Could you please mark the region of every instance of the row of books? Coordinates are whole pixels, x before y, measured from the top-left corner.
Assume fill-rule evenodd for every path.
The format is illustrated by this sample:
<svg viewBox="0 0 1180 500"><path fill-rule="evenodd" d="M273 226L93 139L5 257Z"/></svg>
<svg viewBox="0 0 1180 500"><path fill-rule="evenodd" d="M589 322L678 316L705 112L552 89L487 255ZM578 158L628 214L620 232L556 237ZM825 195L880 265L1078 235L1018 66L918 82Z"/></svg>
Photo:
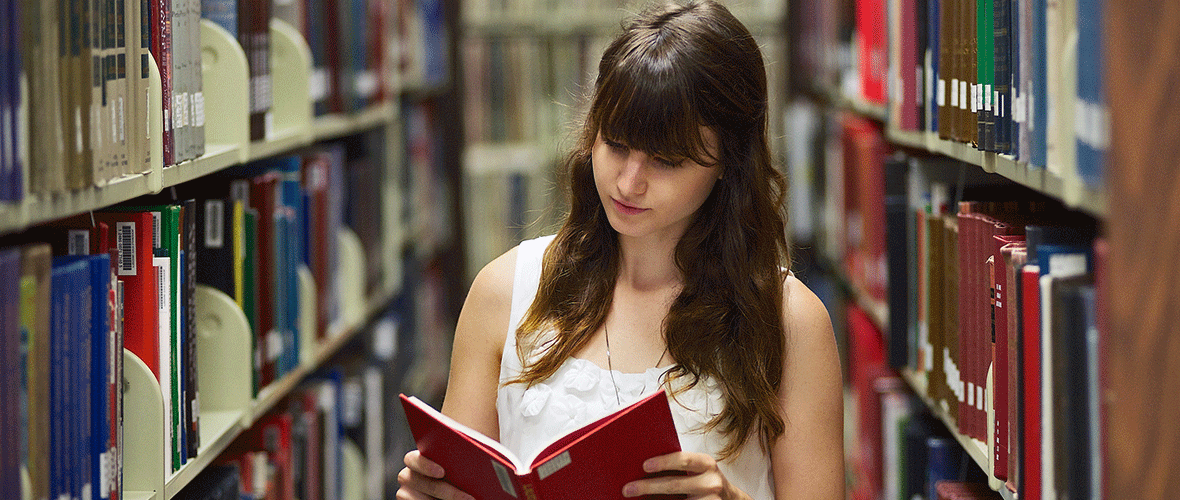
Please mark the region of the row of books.
<svg viewBox="0 0 1180 500"><path fill-rule="evenodd" d="M76 0L48 3L30 0L5 0L5 32L3 95L4 123L0 131L0 201L16 202L31 193L56 193L103 185L149 170L152 156L159 154L165 167L201 157L206 149L201 27L204 21L220 26L239 42L247 58L250 140L264 140L272 129L271 20L284 20L300 31L311 49L313 69L309 83L315 114L354 112L389 98L395 73L439 86L446 81L448 57L441 2L394 2L390 0L307 0L276 2L257 0ZM160 74L161 96L152 96L149 91L152 60ZM162 138L163 152L151 153L150 137ZM162 115L162 130L150 130L154 113ZM159 102L161 110L148 110L149 102Z"/></svg>
<svg viewBox="0 0 1180 500"><path fill-rule="evenodd" d="M597 74L597 62L609 38L584 34L573 34L566 36L543 37L537 36L466 36L463 41L465 109L465 136L469 144L488 142L518 142L548 140L561 136L570 129L574 117Z"/></svg>
<svg viewBox="0 0 1180 500"><path fill-rule="evenodd" d="M49 223L10 238L30 242L47 255L103 256L108 290L122 292L108 300L107 295L79 320L97 326L100 319L121 327L119 343L108 343L106 335L89 334L70 337L104 353L121 353L123 346L140 358L157 378L165 405L165 453L170 457L169 470L176 471L196 455L201 441L193 293L198 284L222 290L242 308L250 324L253 342L253 393L298 366L301 351L315 346L300 346L299 315L303 307L312 308L316 319L312 338L321 339L341 314L334 286L336 282L335 234L349 222L344 211L364 205L367 193L379 193L371 176L354 177L347 167L370 160L355 155L347 141L314 147L302 153L259 162L177 187L165 196L189 195L182 203L149 199ZM297 279L302 267L307 267L317 288L315 304L300 304ZM30 422L44 421L54 408L47 399L26 400ZM57 377L73 372L49 368L63 365L39 358L28 362L29 369ZM32 318L57 318L44 309L28 311ZM64 387L92 387L90 378ZM19 305L20 294L8 296L5 304ZM56 322L47 335L65 335ZM88 332L89 325L71 331ZM4 339L21 339L19 332Z"/></svg>
<svg viewBox="0 0 1180 500"><path fill-rule="evenodd" d="M337 351L322 367L306 377L253 426L233 441L214 461L174 497L183 500L238 499L380 500L396 489L396 475L405 452L415 447L396 395L405 388L412 371L408 364L417 354L417 330L405 320L414 314L412 294L404 294Z"/></svg>
<svg viewBox="0 0 1180 500"><path fill-rule="evenodd" d="M569 3L558 0L474 0L463 4L464 11L477 18L488 18L496 16L511 15L536 16L540 13L552 13L564 16L591 15L600 15L608 17L617 17L622 10L633 10L646 6L646 2L634 0L592 0L584 2ZM740 8L744 11L750 11L774 14L781 13L782 3L774 0L744 0L740 2L732 2L725 4L731 9Z"/></svg>
<svg viewBox="0 0 1180 500"><path fill-rule="evenodd" d="M885 341L881 331L867 313L856 304L842 304L848 336L849 362L849 387L851 392L855 431L849 461L852 481L849 487L850 498L891 500L940 499L939 490L948 488L948 484L963 485L987 499L999 499L999 494L987 486L987 474L972 459L941 420L936 418L899 375L887 365Z"/></svg>
<svg viewBox="0 0 1180 500"><path fill-rule="evenodd" d="M121 391L117 382L121 373L123 327L114 305L121 304L124 289L119 284L109 254L75 257L53 257L46 243L0 249L0 299L5 305L0 316L0 353L4 362L0 375L0 395L6 403L0 407L0 475L6 498L21 498L22 484L28 485L27 498L80 498L83 493L103 498L118 498L121 491Z"/></svg>
<svg viewBox="0 0 1180 500"><path fill-rule="evenodd" d="M855 0L852 15L842 18L839 8L810 0L800 0L798 8L803 18L800 47L794 55L801 74L816 75L819 87L834 88L841 75L858 80L854 97L887 108L891 124L901 131L927 131L949 141L968 143L983 151L1007 154L1035 169L1045 169L1057 175L1077 175L1092 187L1103 185L1103 155L1109 143L1109 115L1103 95L1103 59L1102 2L1097 0ZM838 41L842 29L857 32L855 48L849 39ZM856 54L856 60L833 55L842 52Z"/></svg>
<svg viewBox="0 0 1180 500"><path fill-rule="evenodd" d="M2 139L26 159L21 168L5 163L5 201L18 201L25 192L57 192L105 184L124 175L139 173L149 168L148 138L155 134L164 134L166 163L199 156L203 153L203 104L200 71L199 29L200 7L196 0L159 1L74 0L48 3L25 0L7 0L4 8L11 23L5 31L11 42L5 54L10 57L9 76L27 81L27 87L7 86L6 104L11 114ZM160 70L167 100L163 100L164 130L149 131L149 76L152 56ZM173 73L178 83L173 87Z"/></svg>
<svg viewBox="0 0 1180 500"><path fill-rule="evenodd" d="M1028 499L1059 492L1095 491L1101 471L1098 356L1101 328L1096 300L1103 251L1095 221L1034 194L971 171L955 161L887 152L875 123L849 117L843 127L844 235L843 272L870 302L885 305L890 366L925 381L925 397L946 410L955 432L988 446L988 472Z"/></svg>

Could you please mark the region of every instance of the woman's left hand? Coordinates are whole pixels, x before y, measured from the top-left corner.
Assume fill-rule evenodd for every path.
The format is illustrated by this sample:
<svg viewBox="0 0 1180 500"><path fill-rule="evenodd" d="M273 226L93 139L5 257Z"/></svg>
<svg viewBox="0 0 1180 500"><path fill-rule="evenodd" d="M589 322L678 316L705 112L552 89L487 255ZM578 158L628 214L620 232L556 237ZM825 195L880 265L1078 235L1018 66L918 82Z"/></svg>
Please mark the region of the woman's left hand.
<svg viewBox="0 0 1180 500"><path fill-rule="evenodd" d="M660 494L687 495L687 500L737 500L748 499L748 496L729 483L718 467L715 459L707 454L687 452L678 452L651 458L644 462L644 471L650 473L663 473L664 475L634 481L624 486L623 493L625 497L635 497Z"/></svg>

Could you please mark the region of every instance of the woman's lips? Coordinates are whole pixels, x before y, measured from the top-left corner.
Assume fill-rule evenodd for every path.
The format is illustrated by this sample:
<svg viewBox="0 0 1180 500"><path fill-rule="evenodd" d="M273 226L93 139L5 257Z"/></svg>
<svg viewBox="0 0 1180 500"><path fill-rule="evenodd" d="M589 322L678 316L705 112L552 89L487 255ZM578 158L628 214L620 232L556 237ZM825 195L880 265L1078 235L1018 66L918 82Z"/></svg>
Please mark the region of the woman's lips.
<svg viewBox="0 0 1180 500"><path fill-rule="evenodd" d="M612 199L616 209L621 213L627 215L635 215L643 212L649 209L635 207L621 202L616 199Z"/></svg>

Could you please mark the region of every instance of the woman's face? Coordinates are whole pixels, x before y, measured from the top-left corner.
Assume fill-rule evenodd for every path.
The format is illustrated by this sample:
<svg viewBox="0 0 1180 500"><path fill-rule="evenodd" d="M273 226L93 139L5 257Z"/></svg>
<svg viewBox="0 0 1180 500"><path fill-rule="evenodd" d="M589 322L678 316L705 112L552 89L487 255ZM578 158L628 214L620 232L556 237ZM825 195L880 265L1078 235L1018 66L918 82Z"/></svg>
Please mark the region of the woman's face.
<svg viewBox="0 0 1180 500"><path fill-rule="evenodd" d="M592 151L592 163L595 182L599 196L612 227L622 235L635 237L654 236L662 238L679 239L690 224L694 215L708 197L721 171L719 167L706 167L686 158L674 164L663 158L653 157L644 152L607 139L599 133ZM710 156L718 157L717 135L709 128L702 127L702 134Z"/></svg>

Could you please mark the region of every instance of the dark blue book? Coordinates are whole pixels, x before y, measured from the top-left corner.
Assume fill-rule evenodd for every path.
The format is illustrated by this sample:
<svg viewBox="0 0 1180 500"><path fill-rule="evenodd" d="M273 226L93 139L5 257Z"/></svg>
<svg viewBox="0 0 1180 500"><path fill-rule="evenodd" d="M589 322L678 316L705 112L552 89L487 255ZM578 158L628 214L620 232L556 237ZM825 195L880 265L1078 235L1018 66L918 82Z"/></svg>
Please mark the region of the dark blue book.
<svg viewBox="0 0 1180 500"><path fill-rule="evenodd" d="M986 482L986 476L979 467L954 438L938 435L927 438L927 461L926 490L928 499L938 499L936 484L940 481L959 481Z"/></svg>
<svg viewBox="0 0 1180 500"><path fill-rule="evenodd" d="M1105 155L1109 144L1109 121L1103 83L1104 74L1103 21L1103 0L1077 0L1077 29L1078 41L1077 84L1077 105L1075 109L1081 116L1074 116L1077 154L1076 159L1078 173L1091 188L1104 186Z"/></svg>
<svg viewBox="0 0 1180 500"><path fill-rule="evenodd" d="M1028 116L1029 154L1028 163L1031 168L1045 168L1047 163L1047 141L1048 111L1047 66L1046 0L1029 0L1031 7L1030 29L1032 53L1022 55L1030 60L1031 73L1024 76L1030 81L1031 92L1027 97L1031 100L1027 106Z"/></svg>
<svg viewBox="0 0 1180 500"><path fill-rule="evenodd" d="M19 306L20 300L21 253L19 248L0 249L0 402L0 456L0 484L13 486L21 484L22 436L28 432L21 428L21 405L16 403L21 393L21 343ZM21 487L6 487L0 497L6 500L21 498Z"/></svg>
<svg viewBox="0 0 1180 500"><path fill-rule="evenodd" d="M1096 457L1092 455L1092 444L1100 437L1090 432L1091 421L1098 416L1092 409L1097 407L1098 401L1091 401L1091 395L1097 395L1096 388L1091 388L1091 381L1096 382L1096 374L1089 372L1097 367L1097 361L1089 359L1097 354L1097 340L1094 307L1094 291L1092 275L1083 275L1059 280L1053 285L1051 307L1053 317L1051 383L1053 395L1054 488L1059 498L1091 498L1094 477L1091 463Z"/></svg>
<svg viewBox="0 0 1180 500"><path fill-rule="evenodd" d="M83 377L89 380L88 388L89 406L81 406L80 411L87 412L85 432L89 435L89 449L83 454L88 463L83 465L88 468L90 481L95 492L106 486L109 492L109 484L100 484L100 478L109 477L104 471L113 451L114 443L111 436L112 374L115 367L111 348L115 341L111 326L109 310L112 278L112 272L109 254L57 257L54 264L61 265L76 262L85 264L88 282L84 286L83 296L89 296L89 304L76 306L82 319L79 341L75 344L82 352L89 351L88 376Z"/></svg>
<svg viewBox="0 0 1180 500"><path fill-rule="evenodd" d="M914 237L908 230L913 217L909 212L909 200L907 194L909 160L904 154L897 154L886 159L884 166L885 189L884 194L886 228L887 298L889 317L887 344L887 356L889 365L898 371L909 365L909 342L911 291L912 280L910 274L910 244Z"/></svg>
<svg viewBox="0 0 1180 500"><path fill-rule="evenodd" d="M4 122L3 126L4 134L0 141L2 164L0 170L0 201L20 201L23 196L23 169L19 155L19 143L25 139L20 136L19 117L18 111L21 105L22 99L20 80L22 74L21 23L20 1L10 0L2 7L5 11L5 19L2 36L3 54L0 58L0 65L3 69L3 74L0 78L0 99L2 103L0 117Z"/></svg>
<svg viewBox="0 0 1180 500"><path fill-rule="evenodd" d="M998 153L1007 154L1011 153L1011 90L1013 61L1012 54L1012 20L1011 11L1015 0L993 0L993 28L994 92L993 113L994 127L992 141L993 150Z"/></svg>
<svg viewBox="0 0 1180 500"><path fill-rule="evenodd" d="M50 467L50 498L73 497L82 491L87 470L85 456L90 444L83 418L88 415L89 401L88 381L89 373L82 367L90 364L80 339L89 336L89 330L82 326L84 308L88 309L91 302L89 294L89 265L84 261L63 261L55 257L51 280L51 385L50 389L51 413L54 417L50 421L51 460Z"/></svg>
<svg viewBox="0 0 1180 500"><path fill-rule="evenodd" d="M446 20L445 4L444 0L425 0L419 2L422 17L424 37L423 42L426 48L425 75L425 83L434 86L444 84L449 77L449 67L450 45L448 24Z"/></svg>

